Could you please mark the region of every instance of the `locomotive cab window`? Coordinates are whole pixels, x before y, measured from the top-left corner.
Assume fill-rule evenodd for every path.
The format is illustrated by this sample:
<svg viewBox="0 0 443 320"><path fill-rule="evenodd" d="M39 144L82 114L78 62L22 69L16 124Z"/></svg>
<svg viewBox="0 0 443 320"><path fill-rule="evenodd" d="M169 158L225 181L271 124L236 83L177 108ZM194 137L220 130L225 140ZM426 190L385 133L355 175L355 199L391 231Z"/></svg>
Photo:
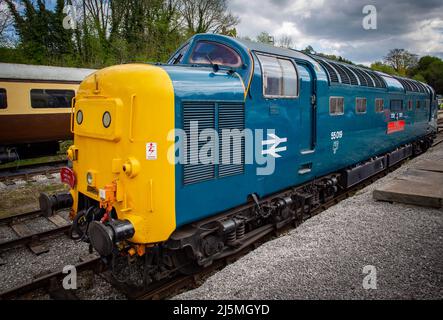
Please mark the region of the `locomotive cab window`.
<svg viewBox="0 0 443 320"><path fill-rule="evenodd" d="M262 67L263 79L263 87L264 96L270 98L297 98L299 94L299 83L297 70L294 64L289 60L265 55L257 54L257 55Z"/></svg>
<svg viewBox="0 0 443 320"><path fill-rule="evenodd" d="M31 104L32 108L71 108L71 102L75 95L75 91L71 90L64 90L42 89L31 89Z"/></svg>
<svg viewBox="0 0 443 320"><path fill-rule="evenodd" d="M408 111L412 111L413 109L413 102L414 101L410 100L408 102Z"/></svg>
<svg viewBox="0 0 443 320"><path fill-rule="evenodd" d="M391 112L402 112L403 110L403 100L391 100L390 105Z"/></svg>
<svg viewBox="0 0 443 320"><path fill-rule="evenodd" d="M198 42L193 51L189 62L192 64L215 64L228 67L237 68L241 67L243 63L239 54L233 49L227 46L220 43L213 42L207 41Z"/></svg>
<svg viewBox="0 0 443 320"><path fill-rule="evenodd" d="M344 113L344 98L342 97L331 97L330 100L330 115L343 115Z"/></svg>
<svg viewBox="0 0 443 320"><path fill-rule="evenodd" d="M7 93L5 89L1 88L0 89L0 109L6 109L7 107Z"/></svg>
<svg viewBox="0 0 443 320"><path fill-rule="evenodd" d="M367 111L367 99L365 98L357 98L356 101L356 113L359 114L365 114Z"/></svg>
<svg viewBox="0 0 443 320"><path fill-rule="evenodd" d="M185 45L170 59L169 64L174 64L174 65L182 63L185 56L189 48L189 43Z"/></svg>
<svg viewBox="0 0 443 320"><path fill-rule="evenodd" d="M376 113L382 113L384 110L384 100L382 99L376 99L375 103Z"/></svg>

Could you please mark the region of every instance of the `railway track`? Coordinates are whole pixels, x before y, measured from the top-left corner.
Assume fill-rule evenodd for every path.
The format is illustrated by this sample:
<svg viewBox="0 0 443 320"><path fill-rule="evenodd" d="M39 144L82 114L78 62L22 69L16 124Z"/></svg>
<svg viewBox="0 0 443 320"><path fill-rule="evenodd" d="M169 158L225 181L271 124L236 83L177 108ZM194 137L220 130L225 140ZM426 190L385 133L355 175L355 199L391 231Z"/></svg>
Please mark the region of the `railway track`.
<svg viewBox="0 0 443 320"><path fill-rule="evenodd" d="M60 271L58 272L52 273L41 277L23 285L16 287L4 292L0 293L0 300L8 300L17 299L23 296L28 295L35 291L42 290L46 291L52 299L59 300L75 300L76 298L75 293L71 293L70 291L63 290L60 285L62 280L67 275ZM75 265L77 272L81 272L90 270L99 273L103 265L100 258L94 258Z"/></svg>
<svg viewBox="0 0 443 320"><path fill-rule="evenodd" d="M19 179L29 180L33 177L39 175L49 175L55 173L59 173L60 169L68 165L68 161L64 160L58 160L39 164L25 165L12 168L4 168L0 169L0 182L6 182Z"/></svg>
<svg viewBox="0 0 443 320"><path fill-rule="evenodd" d="M277 230L271 225L263 227L260 231L255 241L243 247L235 254L216 261L210 266L202 269L196 274L184 276L180 275L164 281L158 282L146 291L137 291L116 282L109 274L104 273L104 266L100 258L91 259L76 266L77 271L91 270L100 274L117 289L125 294L130 300L159 300L169 298L181 292L198 287L206 279L215 272L219 271L231 263L236 261L262 244L284 234L288 231L297 227L299 224L295 221L294 224L289 225L282 229ZM33 281L7 291L0 294L0 300L6 300L19 298L34 291L43 289L49 293L52 299L76 299L75 293L67 292L60 288L61 279L66 275L60 271L40 278ZM303 222L304 222L334 206L342 201L354 196L357 192L363 189L401 167L408 160L406 160L393 167L388 169L364 181L317 208L304 217ZM443 134L440 134L434 144L435 145L443 142Z"/></svg>
<svg viewBox="0 0 443 320"><path fill-rule="evenodd" d="M64 219L64 218L57 214L51 217L46 217L39 211L33 211L16 216L8 217L0 220L0 226L7 226L12 229L13 233L17 236L17 238L0 243L0 252L21 246L27 246L34 253L38 255L49 251L44 244L43 241L49 238L63 234L67 234L71 227L71 223ZM54 226L51 229L40 232L33 232L31 228L26 224L31 220L37 219L38 218L46 218L48 226Z"/></svg>

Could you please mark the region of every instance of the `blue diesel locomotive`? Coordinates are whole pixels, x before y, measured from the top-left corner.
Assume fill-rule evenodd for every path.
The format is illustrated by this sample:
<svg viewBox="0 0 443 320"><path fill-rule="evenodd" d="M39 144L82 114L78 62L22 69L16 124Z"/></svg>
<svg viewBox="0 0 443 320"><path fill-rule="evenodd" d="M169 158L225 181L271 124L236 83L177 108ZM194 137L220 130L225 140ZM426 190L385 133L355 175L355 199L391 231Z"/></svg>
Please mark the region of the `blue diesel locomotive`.
<svg viewBox="0 0 443 320"><path fill-rule="evenodd" d="M413 80L391 76L360 67L341 63L295 51L219 35L201 34L193 37L174 54L167 64L117 66L98 71L83 82L76 98L72 124L75 137L74 146L67 152L74 168L63 171L63 180L71 186L71 194L63 200L71 206L75 232L112 263L117 273L128 269L127 262L115 263L119 259L138 266L139 278L145 284L169 276L178 270L187 272L236 252L265 235L290 223L298 223L312 211L351 187L429 148L436 134L437 108L436 94L430 86ZM61 206L54 197L42 201L45 211Z"/></svg>

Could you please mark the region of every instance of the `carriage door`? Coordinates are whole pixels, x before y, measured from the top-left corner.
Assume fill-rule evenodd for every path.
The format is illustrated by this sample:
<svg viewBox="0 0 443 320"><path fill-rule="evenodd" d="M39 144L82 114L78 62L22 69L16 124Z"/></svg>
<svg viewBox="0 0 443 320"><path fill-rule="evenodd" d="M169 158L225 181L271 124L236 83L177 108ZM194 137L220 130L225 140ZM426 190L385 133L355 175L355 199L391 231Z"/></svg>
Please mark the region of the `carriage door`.
<svg viewBox="0 0 443 320"><path fill-rule="evenodd" d="M308 154L313 153L316 147L316 136L317 132L316 115L317 106L315 74L310 65L297 63L297 67L299 75L299 84L300 88L299 97L300 121L301 132L304 132L300 138L300 152L303 154Z"/></svg>

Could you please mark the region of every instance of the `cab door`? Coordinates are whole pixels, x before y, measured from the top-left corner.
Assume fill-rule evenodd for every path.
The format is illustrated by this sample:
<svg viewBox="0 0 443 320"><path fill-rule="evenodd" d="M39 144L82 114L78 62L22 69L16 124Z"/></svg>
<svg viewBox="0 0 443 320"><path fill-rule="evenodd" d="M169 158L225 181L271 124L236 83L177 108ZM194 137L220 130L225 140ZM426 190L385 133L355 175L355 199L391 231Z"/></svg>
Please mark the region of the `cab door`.
<svg viewBox="0 0 443 320"><path fill-rule="evenodd" d="M302 135L299 137L300 141L300 151L302 154L313 153L316 147L317 123L316 125L317 111L316 84L315 73L310 65L298 63L297 65L300 81L300 91L298 108L300 109L300 124Z"/></svg>

